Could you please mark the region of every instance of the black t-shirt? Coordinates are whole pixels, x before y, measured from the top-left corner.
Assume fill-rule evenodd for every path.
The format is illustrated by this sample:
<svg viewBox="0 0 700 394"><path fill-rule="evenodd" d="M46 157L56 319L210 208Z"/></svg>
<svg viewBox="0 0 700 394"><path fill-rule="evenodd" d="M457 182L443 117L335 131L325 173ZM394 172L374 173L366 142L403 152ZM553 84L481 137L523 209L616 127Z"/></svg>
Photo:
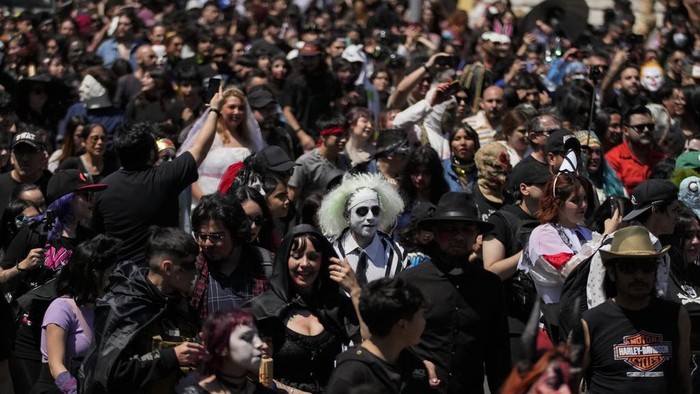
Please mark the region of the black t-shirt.
<svg viewBox="0 0 700 394"><path fill-rule="evenodd" d="M493 202L487 199L482 193L477 185L475 185L472 193L481 221L488 221L490 216L504 205L503 203L499 203Z"/></svg>
<svg viewBox="0 0 700 394"><path fill-rule="evenodd" d="M587 322L590 338L590 365L586 377L590 393L620 393L624 392L665 393L678 393L677 366L679 353L678 319L680 304L653 297L648 306L639 310L627 310L622 308L611 299L583 313L583 319Z"/></svg>
<svg viewBox="0 0 700 394"><path fill-rule="evenodd" d="M348 394L361 387L372 388L371 393L399 393L403 394L416 393L426 393L430 392L427 372L423 363L415 354L405 348L401 353L395 364L385 362L361 346L345 352L338 356L337 364L326 390L326 394Z"/></svg>
<svg viewBox="0 0 700 394"><path fill-rule="evenodd" d="M508 216L495 215L493 214L489 217L488 222L494 225L493 229L484 236L493 236L501 242L505 249L505 257L510 257L522 249L521 241L513 238L513 226L518 226L518 223L512 223L508 221ZM513 215L520 221L533 221L537 219L524 212L519 205L506 205L499 210L500 212L505 211Z"/></svg>
<svg viewBox="0 0 700 394"><path fill-rule="evenodd" d="M109 186L106 190L96 193L93 217L93 227L96 231L116 237L124 241L120 253L120 259L125 260L140 261L143 256L144 247L147 239L149 226L154 225L162 227L177 227L179 222L178 197L181 192L198 178L196 162L190 153L186 152L174 160L157 167L152 167L140 170L130 170L120 169L103 180Z"/></svg>

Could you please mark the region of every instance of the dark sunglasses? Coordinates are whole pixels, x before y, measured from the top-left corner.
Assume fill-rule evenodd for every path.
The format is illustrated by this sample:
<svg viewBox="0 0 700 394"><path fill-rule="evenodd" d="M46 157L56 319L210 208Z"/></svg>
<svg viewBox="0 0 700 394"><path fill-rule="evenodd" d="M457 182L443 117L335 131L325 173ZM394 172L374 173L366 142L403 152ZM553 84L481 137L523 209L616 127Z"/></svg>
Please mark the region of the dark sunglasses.
<svg viewBox="0 0 700 394"><path fill-rule="evenodd" d="M642 261L636 262L632 261L628 261L617 263L618 270L625 274L633 274L639 271L645 274L650 274L656 271L658 266L657 261L653 260L654 261Z"/></svg>
<svg viewBox="0 0 700 394"><path fill-rule="evenodd" d="M261 215L262 216L257 216L253 218L249 217L248 218L250 221L258 226L260 226L264 225L267 221L265 217Z"/></svg>
<svg viewBox="0 0 700 394"><path fill-rule="evenodd" d="M378 216L380 212L380 210L379 206L374 206L370 208L366 207L360 207L355 210L356 214L363 217L367 215L371 208L371 211L374 216Z"/></svg>
<svg viewBox="0 0 700 394"><path fill-rule="evenodd" d="M647 124L632 125L628 125L629 128L632 128L639 133L645 131L653 131L655 127L655 123L645 123Z"/></svg>

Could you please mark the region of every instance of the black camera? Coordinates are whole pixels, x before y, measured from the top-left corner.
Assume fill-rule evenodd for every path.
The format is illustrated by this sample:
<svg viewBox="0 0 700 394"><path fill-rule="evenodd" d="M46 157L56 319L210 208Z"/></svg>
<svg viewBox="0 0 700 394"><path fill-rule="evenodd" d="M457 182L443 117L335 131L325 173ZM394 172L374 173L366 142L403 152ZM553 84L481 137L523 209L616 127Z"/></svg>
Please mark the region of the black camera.
<svg viewBox="0 0 700 394"><path fill-rule="evenodd" d="M589 78L593 81L599 81L603 79L605 75L605 73L602 66L598 65L590 67Z"/></svg>

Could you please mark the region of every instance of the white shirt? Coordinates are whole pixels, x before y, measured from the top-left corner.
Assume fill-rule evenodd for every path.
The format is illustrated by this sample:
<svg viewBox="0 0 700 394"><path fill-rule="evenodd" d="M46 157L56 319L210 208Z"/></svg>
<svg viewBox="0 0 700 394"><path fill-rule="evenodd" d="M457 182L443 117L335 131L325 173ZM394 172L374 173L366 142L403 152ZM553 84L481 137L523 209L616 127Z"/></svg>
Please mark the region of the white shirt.
<svg viewBox="0 0 700 394"><path fill-rule="evenodd" d="M373 237L372 242L363 249L357 243L347 228L336 241L333 242L333 247L341 258L345 257L352 268L356 273L359 260L363 251L367 256L367 267L365 274L368 282L385 277L392 277L405 268L406 268L406 261L403 248L398 244L382 233L378 233Z"/></svg>

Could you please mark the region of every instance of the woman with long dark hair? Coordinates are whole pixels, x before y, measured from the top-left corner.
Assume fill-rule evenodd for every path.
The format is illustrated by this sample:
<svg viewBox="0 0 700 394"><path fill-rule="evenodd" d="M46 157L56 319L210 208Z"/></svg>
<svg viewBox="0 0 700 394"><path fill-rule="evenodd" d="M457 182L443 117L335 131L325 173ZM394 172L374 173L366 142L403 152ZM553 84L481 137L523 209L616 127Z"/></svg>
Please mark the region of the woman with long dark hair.
<svg viewBox="0 0 700 394"><path fill-rule="evenodd" d="M274 378L279 387L295 393L323 393L334 366L334 359L340 353L342 344L359 340L357 309L360 290L352 270L346 262L338 259L329 241L313 227L308 225L300 225L293 228L283 240L276 256L269 290L251 301L252 312L256 319L261 333L273 342ZM343 294L341 288L351 294L351 299Z"/></svg>
<svg viewBox="0 0 700 394"><path fill-rule="evenodd" d="M271 223L272 219L264 196L254 188L250 187L233 187L229 189L228 195L241 205L251 224L250 231L250 241L259 246L268 250L272 251L276 250L273 243Z"/></svg>
<svg viewBox="0 0 700 394"><path fill-rule="evenodd" d="M451 131L449 136L450 144L450 158L443 160L443 165L445 176L451 191L464 192L471 191L477 179L477 173L476 166L474 161L475 153L480 147L478 136L474 130L463 125L457 125Z"/></svg>
<svg viewBox="0 0 700 394"><path fill-rule="evenodd" d="M79 156L70 157L58 166L58 170L76 169L83 173L87 174L95 182L99 182L118 168L115 162L104 156L107 150L107 135L103 126L96 123L92 123L84 126L80 133L81 144L84 153Z"/></svg>
<svg viewBox="0 0 700 394"><path fill-rule="evenodd" d="M94 318L94 308L96 299L102 295L107 282L107 272L116 264L118 247L122 243L118 239L103 235L99 235L93 239L78 245L69 262L59 273L56 283L56 294L58 298L51 302L44 316L41 339L42 369L39 379L31 392L32 394L49 393L70 393L72 388L77 387L78 368L92 341L92 330Z"/></svg>
<svg viewBox="0 0 700 394"><path fill-rule="evenodd" d="M62 135L61 148L53 152L49 159L48 169L52 172L56 170L61 163L74 156L77 156L82 149L81 139L82 131L89 122L88 118L84 115L74 115L67 120L65 128L65 135Z"/></svg>

